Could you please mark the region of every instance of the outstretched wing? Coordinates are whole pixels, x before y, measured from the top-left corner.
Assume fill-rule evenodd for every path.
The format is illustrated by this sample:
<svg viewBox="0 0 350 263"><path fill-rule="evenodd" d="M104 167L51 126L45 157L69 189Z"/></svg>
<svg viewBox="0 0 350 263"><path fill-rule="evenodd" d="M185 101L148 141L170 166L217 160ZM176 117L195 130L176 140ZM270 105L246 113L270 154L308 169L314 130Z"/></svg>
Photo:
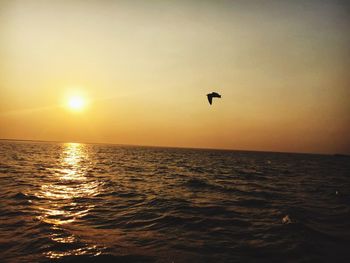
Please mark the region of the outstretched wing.
<svg viewBox="0 0 350 263"><path fill-rule="evenodd" d="M221 95L216 92L212 92L212 97L221 98Z"/></svg>
<svg viewBox="0 0 350 263"><path fill-rule="evenodd" d="M212 98L211 94L207 94L207 96L210 106L212 103Z"/></svg>

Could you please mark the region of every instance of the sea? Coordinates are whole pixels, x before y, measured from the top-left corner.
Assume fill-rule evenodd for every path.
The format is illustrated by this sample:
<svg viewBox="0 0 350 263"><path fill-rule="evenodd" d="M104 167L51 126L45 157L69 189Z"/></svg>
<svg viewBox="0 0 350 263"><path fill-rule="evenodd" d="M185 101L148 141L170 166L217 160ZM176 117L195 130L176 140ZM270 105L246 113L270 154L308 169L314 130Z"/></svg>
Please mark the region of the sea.
<svg viewBox="0 0 350 263"><path fill-rule="evenodd" d="M283 153L126 146L118 145L15 141L0 141L0 262L165 262L169 263L222 262L350 262L350 160L347 156Z"/></svg>

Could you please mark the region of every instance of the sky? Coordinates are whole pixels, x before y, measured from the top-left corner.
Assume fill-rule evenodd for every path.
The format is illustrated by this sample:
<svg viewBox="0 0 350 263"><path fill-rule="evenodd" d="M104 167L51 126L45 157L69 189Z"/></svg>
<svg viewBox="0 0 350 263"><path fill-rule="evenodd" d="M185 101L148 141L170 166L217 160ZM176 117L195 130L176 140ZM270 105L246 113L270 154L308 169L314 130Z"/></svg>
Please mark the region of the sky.
<svg viewBox="0 0 350 263"><path fill-rule="evenodd" d="M346 1L317 0L303 1L219 1L66 1L0 0L0 138L146 145L293 152L328 153L350 153L350 37L348 33L350 6ZM85 108L75 111L67 106L70 96L78 96L84 100ZM209 105L205 94L214 91L218 92L223 96Z"/></svg>

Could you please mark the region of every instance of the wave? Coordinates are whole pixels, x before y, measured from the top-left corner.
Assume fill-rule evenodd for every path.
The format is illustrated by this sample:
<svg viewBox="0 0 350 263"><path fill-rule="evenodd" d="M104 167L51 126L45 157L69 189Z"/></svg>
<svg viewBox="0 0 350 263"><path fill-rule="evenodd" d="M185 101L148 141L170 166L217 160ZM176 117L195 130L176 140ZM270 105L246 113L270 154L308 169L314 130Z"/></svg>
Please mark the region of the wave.
<svg viewBox="0 0 350 263"><path fill-rule="evenodd" d="M82 145L16 143L15 147L8 147L10 143L0 142L0 195L2 202L0 206L1 233L0 250L4 262L73 262L77 261L94 262L239 262L324 261L348 262L350 207L350 185L349 181L350 165L342 159L325 156L176 149L137 147L123 147L107 145ZM283 219L288 214L291 223L284 224Z"/></svg>

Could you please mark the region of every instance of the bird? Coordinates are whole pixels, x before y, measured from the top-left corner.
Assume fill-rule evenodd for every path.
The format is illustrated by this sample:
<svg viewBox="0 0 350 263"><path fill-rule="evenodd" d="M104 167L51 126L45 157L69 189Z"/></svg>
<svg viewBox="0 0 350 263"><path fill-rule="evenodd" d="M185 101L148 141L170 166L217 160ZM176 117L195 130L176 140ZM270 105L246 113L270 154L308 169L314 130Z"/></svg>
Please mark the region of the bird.
<svg viewBox="0 0 350 263"><path fill-rule="evenodd" d="M212 103L212 99L215 98L221 98L221 95L216 92L212 92L212 93L207 94L207 96L210 106Z"/></svg>

